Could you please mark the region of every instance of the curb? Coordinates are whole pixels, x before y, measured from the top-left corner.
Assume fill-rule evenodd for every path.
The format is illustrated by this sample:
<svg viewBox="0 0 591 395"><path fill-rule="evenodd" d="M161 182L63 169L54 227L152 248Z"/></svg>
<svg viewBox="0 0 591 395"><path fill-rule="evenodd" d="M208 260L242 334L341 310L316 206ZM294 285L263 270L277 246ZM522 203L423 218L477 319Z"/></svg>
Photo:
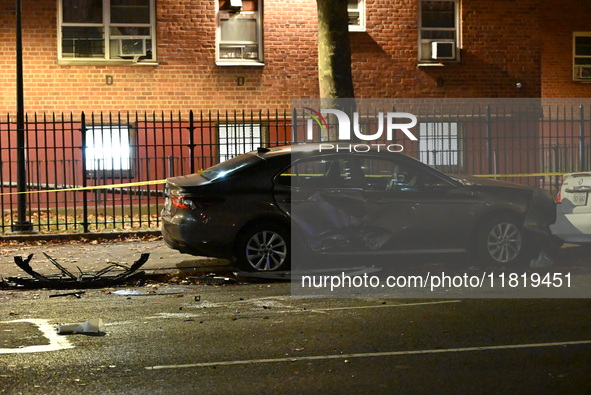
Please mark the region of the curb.
<svg viewBox="0 0 591 395"><path fill-rule="evenodd" d="M111 240L133 238L138 238L152 236L161 236L160 230L148 230L146 231L111 232L68 233L60 234L21 233L7 234L0 236L0 241L20 241L24 242L29 241L41 241L64 240Z"/></svg>

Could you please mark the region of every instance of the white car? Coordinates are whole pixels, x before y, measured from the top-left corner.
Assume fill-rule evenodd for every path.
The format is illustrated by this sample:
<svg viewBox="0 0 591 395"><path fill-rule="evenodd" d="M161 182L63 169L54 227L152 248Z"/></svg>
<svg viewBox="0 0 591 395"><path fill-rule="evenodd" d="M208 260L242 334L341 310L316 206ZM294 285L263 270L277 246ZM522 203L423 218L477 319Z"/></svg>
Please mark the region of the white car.
<svg viewBox="0 0 591 395"><path fill-rule="evenodd" d="M576 173L565 174L563 178L563 183L556 200L557 204L557 215L556 222L550 226L551 232L564 242L577 244L586 243L591 243L591 172L580 172Z"/></svg>

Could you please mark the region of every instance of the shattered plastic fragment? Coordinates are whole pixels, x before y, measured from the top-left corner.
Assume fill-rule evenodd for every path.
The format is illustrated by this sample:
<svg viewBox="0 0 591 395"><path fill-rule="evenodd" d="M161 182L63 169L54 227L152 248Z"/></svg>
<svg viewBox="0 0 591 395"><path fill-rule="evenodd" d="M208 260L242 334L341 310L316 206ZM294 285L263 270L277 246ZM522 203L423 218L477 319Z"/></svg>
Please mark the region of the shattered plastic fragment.
<svg viewBox="0 0 591 395"><path fill-rule="evenodd" d="M223 276L219 276L214 273L209 274L201 277L187 277L187 279L195 283L205 285L223 285L232 284L236 283L236 280L232 278Z"/></svg>
<svg viewBox="0 0 591 395"><path fill-rule="evenodd" d="M105 333L105 326L101 318L96 318L88 320L83 323L79 324L73 324L59 325L57 328L57 333L62 335L67 334L72 334L77 333L95 335L100 335Z"/></svg>
<svg viewBox="0 0 591 395"><path fill-rule="evenodd" d="M80 296L86 292L84 291L76 291L78 292L73 292L58 294L51 295L49 296L50 298L59 297L70 296L74 296L79 299L82 297Z"/></svg>
<svg viewBox="0 0 591 395"><path fill-rule="evenodd" d="M531 260L530 263L530 267L533 268L542 268L549 267L553 266L554 262L550 255L543 250L541 250L537 258Z"/></svg>

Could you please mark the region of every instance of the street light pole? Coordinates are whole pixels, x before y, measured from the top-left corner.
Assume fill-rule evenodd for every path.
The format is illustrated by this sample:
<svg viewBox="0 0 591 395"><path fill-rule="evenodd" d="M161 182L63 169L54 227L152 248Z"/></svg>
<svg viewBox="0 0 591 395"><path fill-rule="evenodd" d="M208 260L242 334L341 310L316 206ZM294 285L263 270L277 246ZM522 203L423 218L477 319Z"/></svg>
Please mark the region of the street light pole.
<svg viewBox="0 0 591 395"><path fill-rule="evenodd" d="M24 101L23 64L22 30L21 11L21 0L16 0L16 76L17 126L17 187L18 219L17 221L12 223L12 231L17 232L29 232L33 230L32 223L27 220L27 197L26 193L27 189L26 149L25 126Z"/></svg>

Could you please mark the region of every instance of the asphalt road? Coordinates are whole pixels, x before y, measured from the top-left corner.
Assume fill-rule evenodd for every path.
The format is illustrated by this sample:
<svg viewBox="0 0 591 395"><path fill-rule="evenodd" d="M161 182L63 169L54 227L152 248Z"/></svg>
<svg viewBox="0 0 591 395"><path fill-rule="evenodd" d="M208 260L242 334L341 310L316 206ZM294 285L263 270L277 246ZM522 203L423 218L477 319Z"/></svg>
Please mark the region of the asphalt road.
<svg viewBox="0 0 591 395"><path fill-rule="evenodd" d="M591 301L586 299L470 299L292 298L289 283L259 281L222 286L200 285L164 285L88 290L78 298L74 296L49 297L65 291L28 291L0 290L0 394L293 394L490 393L562 393L591 393ZM104 334L93 336L81 334L55 335L57 323L79 323L92 318L101 318L105 324ZM114 293L121 290L132 291L131 295Z"/></svg>

